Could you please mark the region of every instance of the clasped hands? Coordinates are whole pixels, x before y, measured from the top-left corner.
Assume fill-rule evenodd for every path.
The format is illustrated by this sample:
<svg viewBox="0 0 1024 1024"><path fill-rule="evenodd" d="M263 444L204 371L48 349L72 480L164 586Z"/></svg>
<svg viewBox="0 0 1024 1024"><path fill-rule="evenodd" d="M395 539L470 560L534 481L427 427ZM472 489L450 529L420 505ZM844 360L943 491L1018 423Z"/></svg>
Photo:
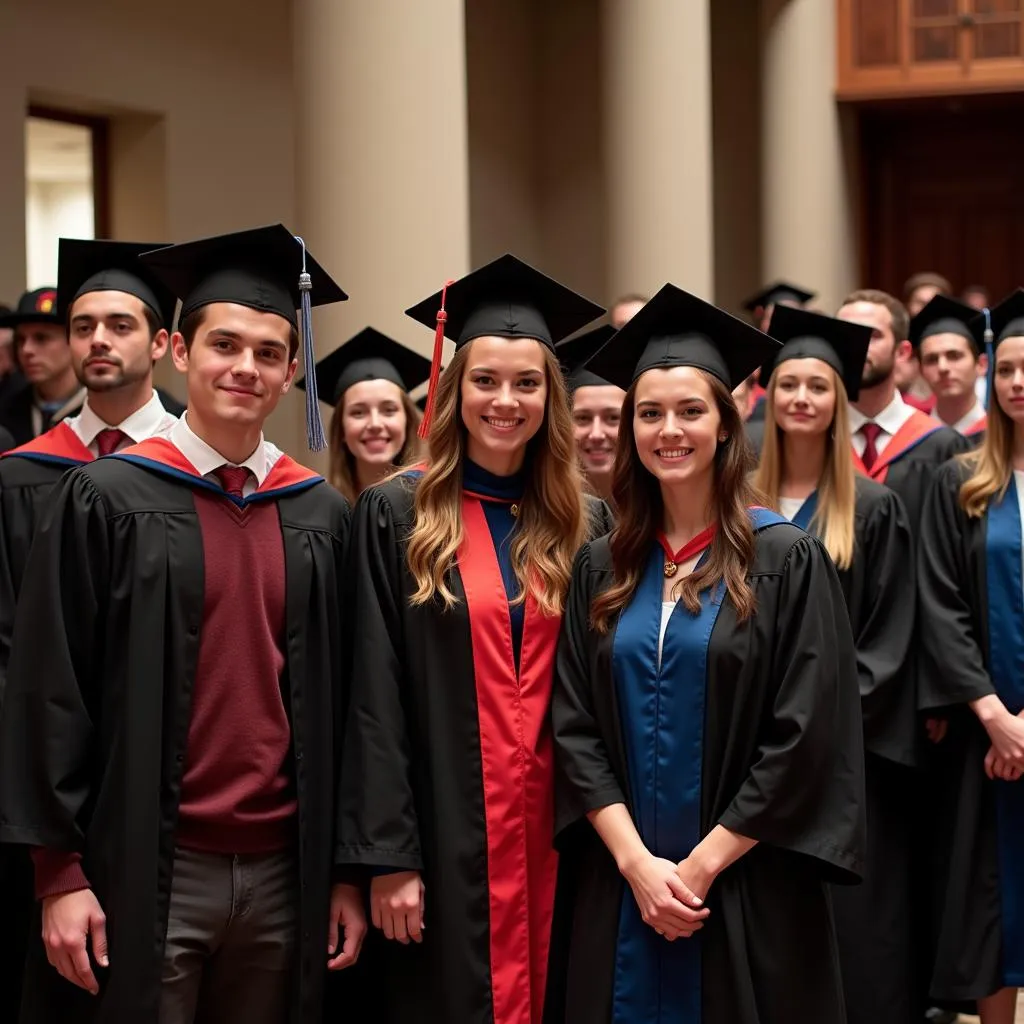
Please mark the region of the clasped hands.
<svg viewBox="0 0 1024 1024"><path fill-rule="evenodd" d="M703 905L715 876L692 855L677 864L646 852L624 868L622 873L630 887L644 922L669 941L690 937L701 928L710 911Z"/></svg>
<svg viewBox="0 0 1024 1024"><path fill-rule="evenodd" d="M1019 781L1024 770L1024 712L1014 715L1003 707L1002 711L981 719L991 741L991 745L985 757L984 765L986 774L990 779L1006 781Z"/></svg>

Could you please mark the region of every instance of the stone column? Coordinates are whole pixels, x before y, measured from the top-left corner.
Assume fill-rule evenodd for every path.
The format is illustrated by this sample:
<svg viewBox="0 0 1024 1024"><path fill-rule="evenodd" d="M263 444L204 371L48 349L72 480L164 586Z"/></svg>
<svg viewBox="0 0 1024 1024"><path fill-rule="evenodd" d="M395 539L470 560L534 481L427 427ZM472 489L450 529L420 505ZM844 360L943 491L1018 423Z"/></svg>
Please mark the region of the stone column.
<svg viewBox="0 0 1024 1024"><path fill-rule="evenodd" d="M604 148L608 179L608 302L626 291L651 294L668 280L709 300L713 295L713 252L710 0L603 0Z"/></svg>

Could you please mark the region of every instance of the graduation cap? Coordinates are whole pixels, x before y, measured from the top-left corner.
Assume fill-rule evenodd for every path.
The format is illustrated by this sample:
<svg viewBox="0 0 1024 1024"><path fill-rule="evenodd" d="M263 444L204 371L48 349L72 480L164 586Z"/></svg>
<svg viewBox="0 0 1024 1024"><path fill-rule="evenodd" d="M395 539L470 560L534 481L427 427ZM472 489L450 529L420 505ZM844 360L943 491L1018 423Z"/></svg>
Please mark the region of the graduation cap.
<svg viewBox="0 0 1024 1024"><path fill-rule="evenodd" d="M586 365L587 370L626 390L647 370L660 367L689 366L704 370L718 379L731 391L774 355L780 345L762 332L709 303L667 283L631 320L622 327Z"/></svg>
<svg viewBox="0 0 1024 1024"><path fill-rule="evenodd" d="M57 303L62 315L66 316L74 302L84 294L101 291L118 291L138 297L155 314L162 325L169 330L172 326L177 297L139 257L142 253L160 248L160 244L60 238L58 254L58 290Z"/></svg>
<svg viewBox="0 0 1024 1024"><path fill-rule="evenodd" d="M997 347L999 343L1011 337L1024 337L1024 288L1019 288L994 307L977 314L972 322L972 330L982 331L987 343L993 343Z"/></svg>
<svg viewBox="0 0 1024 1024"><path fill-rule="evenodd" d="M617 331L610 323L566 340L556 345L555 350L563 369L570 392L575 392L578 388L590 386L607 386L609 382L586 369L584 365Z"/></svg>
<svg viewBox="0 0 1024 1024"><path fill-rule="evenodd" d="M356 383L378 379L392 382L407 393L428 379L430 373L431 361L372 327L367 327L315 364L317 393L321 399L337 405L345 391ZM307 381L304 376L296 385L305 391Z"/></svg>
<svg viewBox="0 0 1024 1024"><path fill-rule="evenodd" d="M759 309L764 309L771 305L778 305L787 303L801 306L814 298L816 293L785 281L779 281L764 288L758 293L747 299L743 304L743 308L752 313Z"/></svg>
<svg viewBox="0 0 1024 1024"><path fill-rule="evenodd" d="M63 320L57 311L57 289L53 287L44 287L24 293L19 299L16 308L0 317L0 327L13 328L26 323L41 323L62 324Z"/></svg>
<svg viewBox="0 0 1024 1024"><path fill-rule="evenodd" d="M852 323L793 307L781 305L775 307L768 330L769 336L782 343L782 348L761 366L760 383L766 387L774 370L788 359L813 358L822 360L839 374L850 400L855 400L859 394L864 367L873 330L865 325Z"/></svg>
<svg viewBox="0 0 1024 1024"><path fill-rule="evenodd" d="M916 351L922 342L928 338L943 334L954 334L967 340L977 354L983 347L982 330L977 330L970 325L978 318L978 310L944 294L937 294L910 320L909 339Z"/></svg>
<svg viewBox="0 0 1024 1024"><path fill-rule="evenodd" d="M510 254L506 254L461 278L448 283L442 290L406 310L406 314L425 326L435 328L435 341L429 392L433 396L439 374L444 337L454 341L457 349L480 337L491 336L534 339L553 350L555 343L577 331L604 313L604 308L586 299ZM432 417L433 400L431 396L420 431L426 437Z"/></svg>
<svg viewBox="0 0 1024 1024"><path fill-rule="evenodd" d="M302 309L301 325L304 363L307 369L315 364L315 351L312 334L311 307L347 300L348 296L307 251L304 242L280 224L207 238L165 248L144 254L141 259L166 286L182 299L181 319L207 305L220 302L236 304L279 315L295 328L300 326L295 310ZM311 450L318 451L326 447L314 373L306 390L307 441Z"/></svg>

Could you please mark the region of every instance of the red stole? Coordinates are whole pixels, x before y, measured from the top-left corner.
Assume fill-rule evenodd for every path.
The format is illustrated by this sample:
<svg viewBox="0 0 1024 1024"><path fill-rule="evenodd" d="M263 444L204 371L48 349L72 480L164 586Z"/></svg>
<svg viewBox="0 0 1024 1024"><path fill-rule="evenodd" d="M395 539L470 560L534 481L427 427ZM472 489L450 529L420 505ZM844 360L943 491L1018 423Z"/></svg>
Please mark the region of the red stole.
<svg viewBox="0 0 1024 1024"><path fill-rule="evenodd" d="M526 598L519 673L515 665L508 602L493 542L480 500L464 495L461 508L464 536L456 557L469 613L478 713L485 810L490 921L490 954L494 1024L540 1024L544 1000L558 858L554 850L553 748L548 715L561 617L543 615L531 595Z"/></svg>
<svg viewBox="0 0 1024 1024"><path fill-rule="evenodd" d="M5 452L2 457L24 457L41 461L66 463L76 465L94 461L93 455L66 421L62 421L49 430L23 445Z"/></svg>
<svg viewBox="0 0 1024 1024"><path fill-rule="evenodd" d="M916 409L891 438L877 459L870 472L866 470L860 455L854 450L853 457L855 469L860 473L884 485L889 466L930 434L941 427L940 423Z"/></svg>

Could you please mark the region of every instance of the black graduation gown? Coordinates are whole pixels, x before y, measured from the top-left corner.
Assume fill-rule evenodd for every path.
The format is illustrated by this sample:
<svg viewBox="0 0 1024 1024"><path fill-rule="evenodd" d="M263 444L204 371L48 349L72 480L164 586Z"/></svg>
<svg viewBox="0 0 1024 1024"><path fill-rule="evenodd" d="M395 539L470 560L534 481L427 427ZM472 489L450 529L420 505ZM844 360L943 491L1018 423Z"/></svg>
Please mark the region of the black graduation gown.
<svg viewBox="0 0 1024 1024"><path fill-rule="evenodd" d="M842 1024L844 1014L828 882L853 882L861 876L864 841L862 735L852 635L835 569L818 541L784 520L760 530L749 580L757 599L757 614L740 624L729 600L722 603L707 646L698 834L705 835L718 823L760 843L718 878L707 898L710 916L695 941L701 942L701 1006L690 1016L661 1015L660 1020L715 1024L782 1024L793 1021ZM557 825L565 876L576 883L565 993L566 1024L600 1024L611 1020L620 915L632 897L610 854L585 817L587 812L622 801L637 816L613 661L621 614L604 637L589 628L591 599L612 582L611 556L607 537L588 544L578 556L560 643L552 713L558 766ZM660 611L660 585L657 581L651 616Z"/></svg>
<svg viewBox="0 0 1024 1024"><path fill-rule="evenodd" d="M902 502L891 490L860 475L856 478L855 551L851 567L838 571L857 651L865 745L866 812L868 825L864 883L861 887L835 887L833 897L849 1024L904 1024L911 1019L914 1002L914 948L911 927L911 833L908 809L913 800L913 775L918 739L916 688L907 667L915 621L916 587L913 565L915 546ZM809 530L815 506L810 498L793 522Z"/></svg>
<svg viewBox="0 0 1024 1024"><path fill-rule="evenodd" d="M997 628L1007 641L1024 617L1020 590L992 607L987 548L992 509L981 519L967 517L958 502L959 489L968 472L960 462L951 462L942 468L924 513L919 544L919 611L924 683L920 697L922 708L948 717L948 733L940 748L947 765L938 832L938 909L931 991L940 1000L973 1000L990 994L1007 984L1024 985L1020 962L1024 948L1020 928L1024 898L1020 830L1024 823L1019 803L1021 783L992 782L984 773L984 757L992 743L968 703L997 691L1014 714L1020 710L1011 697L1000 691L992 677L993 620L1002 619ZM1001 800L1007 794L1019 802L1012 820L1018 841L1013 865L1001 861ZM1009 557L1003 559L1005 571L1020 574L1020 554L1015 565ZM1016 969L1007 971L1006 954L1015 954ZM1017 504L1011 479L1006 500Z"/></svg>
<svg viewBox="0 0 1024 1024"><path fill-rule="evenodd" d="M0 426L9 432L13 439L15 445L23 445L32 440L35 435L33 428L32 412L34 403L32 387L27 384L7 399L0 408ZM59 420L75 415L80 412L85 397L83 393L80 400L67 406ZM49 423L43 422L43 433L60 421L52 419Z"/></svg>
<svg viewBox="0 0 1024 1024"><path fill-rule="evenodd" d="M14 437L4 428L0 427L0 454L14 447Z"/></svg>
<svg viewBox="0 0 1024 1024"><path fill-rule="evenodd" d="M209 485L187 467L132 461L121 454L72 470L59 485L32 550L23 585L0 730L0 841L82 851L85 873L107 915L111 971L99 971L102 994L95 999L65 981L48 965L36 934L29 955L21 1020L35 1024L132 1024L155 1020L172 873L176 818L204 602L202 543L192 488ZM344 660L342 585L350 513L344 499L318 477L283 456L261 490L275 495L283 534L286 571L286 705L292 727L301 895L293 1024L319 1024L331 875L335 757L334 744Z"/></svg>
<svg viewBox="0 0 1024 1024"><path fill-rule="evenodd" d="M422 872L425 888L425 930L422 944L402 945L373 934L349 983L373 1020L474 1024L505 1024L535 1019L539 982L522 976L521 965L534 954L519 942L529 932L532 943L546 928L521 929L524 922L492 922L497 902L517 906L509 891L510 878L524 895L524 914L544 913L531 896L542 885L529 869L529 832L544 831L541 855L552 859L552 821L539 821L550 801L540 770L529 785L530 806L508 807L494 835L487 824L508 783L488 751L494 741L516 733L519 701L526 702L530 665L553 657L558 623L542 622L526 608L516 691L489 666L488 640L474 624L467 596L468 558L450 574L450 587L460 603L448 612L437 602L412 608L408 599L415 589L406 565L405 544L414 522L415 477L405 476L365 490L355 508L351 556L354 659L339 801L339 863ZM539 744L526 743L519 766L536 766L551 738L543 727ZM606 505L588 497L594 535L611 528ZM534 678L531 700L541 726L546 722L547 686ZM505 596L486 525L478 532L493 566L492 583ZM498 718L489 717L480 695L489 693L499 700ZM502 871L514 860L511 874L492 887L488 870ZM507 761L511 781L517 769ZM465 503L462 518L469 533Z"/></svg>

